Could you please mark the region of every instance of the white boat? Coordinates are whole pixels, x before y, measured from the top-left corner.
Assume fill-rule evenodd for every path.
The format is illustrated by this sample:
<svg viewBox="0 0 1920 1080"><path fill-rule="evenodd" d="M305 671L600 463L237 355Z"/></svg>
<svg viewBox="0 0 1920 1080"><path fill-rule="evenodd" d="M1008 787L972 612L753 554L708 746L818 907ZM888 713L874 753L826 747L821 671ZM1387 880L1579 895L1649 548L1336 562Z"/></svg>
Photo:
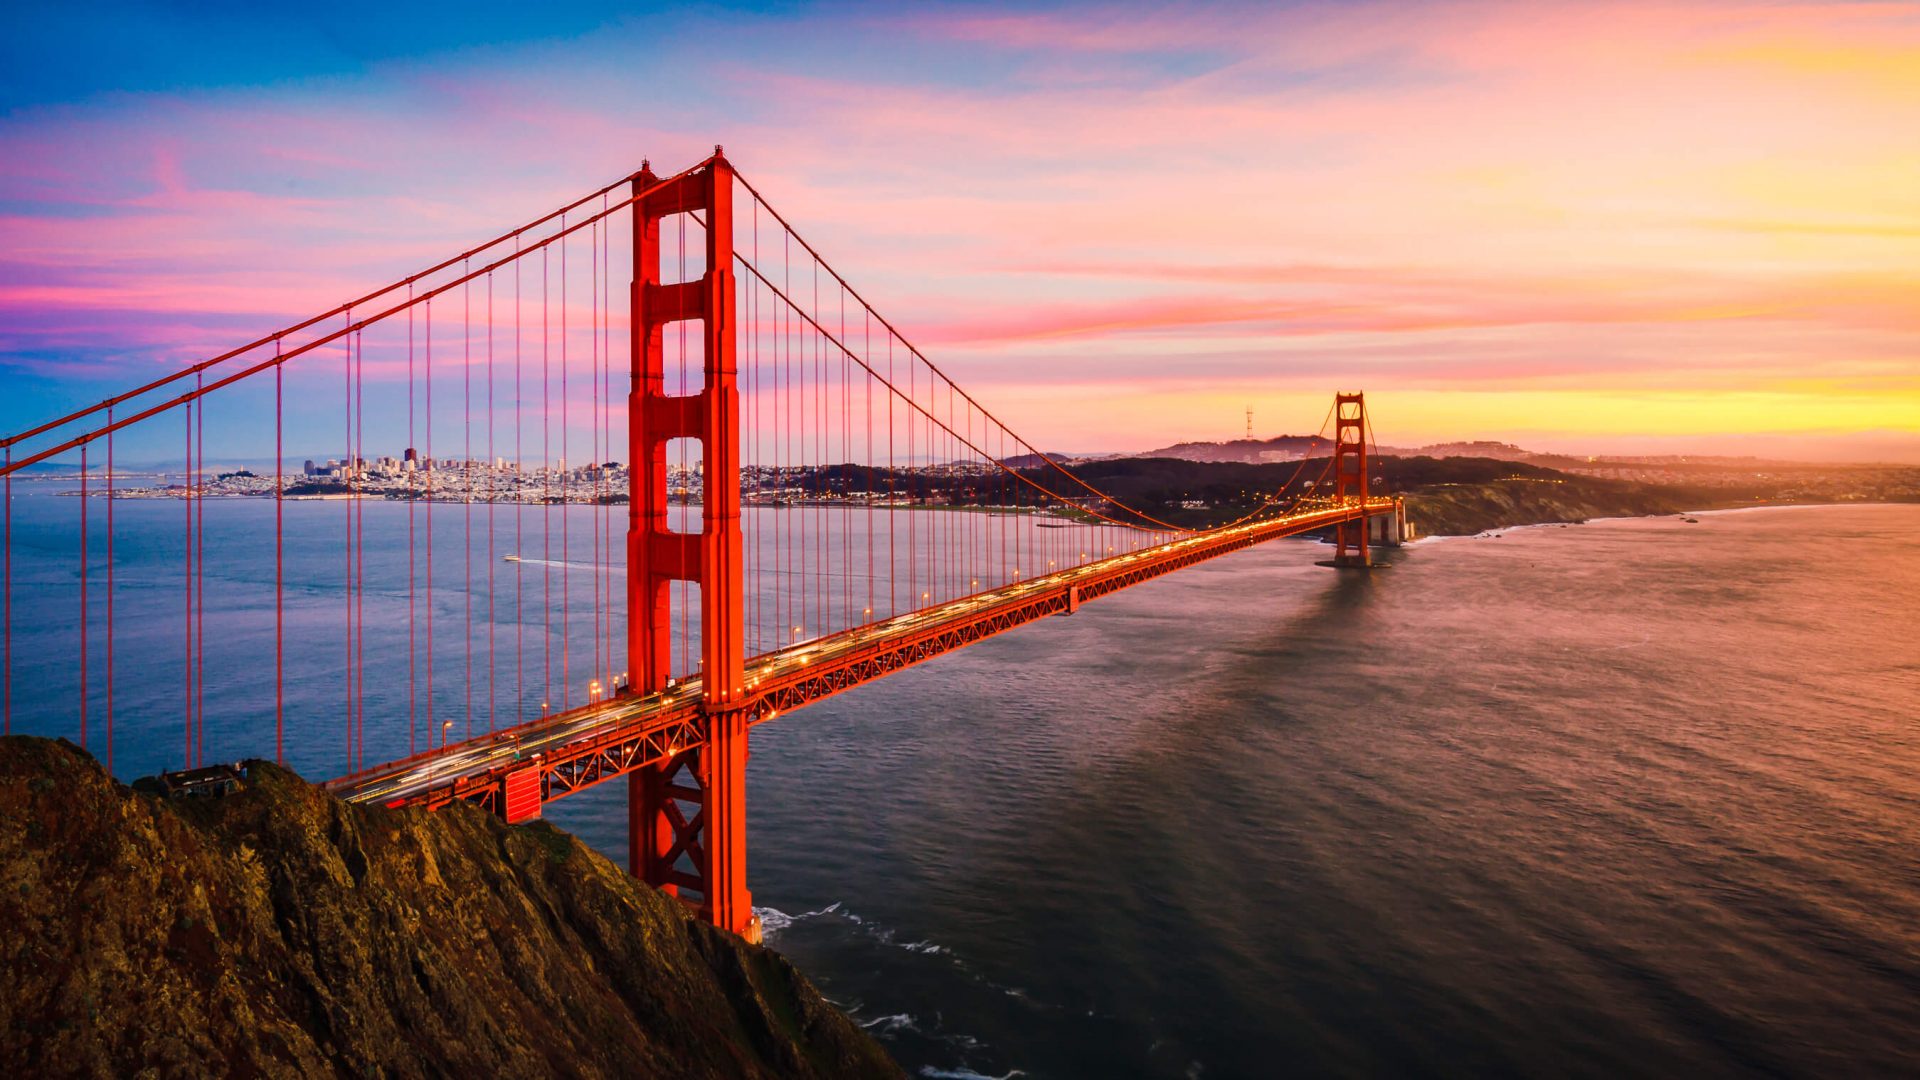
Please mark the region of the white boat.
<svg viewBox="0 0 1920 1080"><path fill-rule="evenodd" d="M503 561L516 563L521 561L520 557L516 554L509 554L504 556L503 557Z"/></svg>

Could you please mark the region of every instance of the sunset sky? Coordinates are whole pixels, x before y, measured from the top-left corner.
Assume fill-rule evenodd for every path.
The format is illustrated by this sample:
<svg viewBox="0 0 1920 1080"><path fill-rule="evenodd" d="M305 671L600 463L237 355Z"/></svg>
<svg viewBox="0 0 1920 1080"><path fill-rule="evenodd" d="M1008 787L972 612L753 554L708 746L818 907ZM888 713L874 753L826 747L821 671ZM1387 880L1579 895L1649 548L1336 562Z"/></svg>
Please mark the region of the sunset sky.
<svg viewBox="0 0 1920 1080"><path fill-rule="evenodd" d="M1920 5L1904 3L1389 3L743 6L658 12L478 4L397 17L393 5L331 4L313 13L70 4L13 10L0 50L0 408L6 430L331 305L635 169L642 157L675 170L722 143L744 173L934 359L1036 442L1064 450L1129 450L1240 433L1249 404L1260 435L1313 428L1334 389L1366 389L1381 440L1399 446L1470 437L1582 452L1681 451L1920 461Z"/></svg>

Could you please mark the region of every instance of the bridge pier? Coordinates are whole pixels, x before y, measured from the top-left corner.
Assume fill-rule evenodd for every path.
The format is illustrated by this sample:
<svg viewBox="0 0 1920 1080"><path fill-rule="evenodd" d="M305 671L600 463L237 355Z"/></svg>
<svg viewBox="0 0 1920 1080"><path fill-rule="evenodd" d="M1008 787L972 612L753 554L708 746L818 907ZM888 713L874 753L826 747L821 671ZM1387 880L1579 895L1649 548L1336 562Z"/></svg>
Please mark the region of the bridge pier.
<svg viewBox="0 0 1920 1080"><path fill-rule="evenodd" d="M1372 515L1368 517L1369 540L1372 545L1387 547L1400 547L1406 538L1406 512L1404 499L1395 498L1393 513Z"/></svg>
<svg viewBox="0 0 1920 1080"><path fill-rule="evenodd" d="M1335 527L1335 538L1336 554L1333 559L1320 561L1318 565L1342 569L1373 569L1376 565L1372 559L1368 525L1365 519L1342 523Z"/></svg>

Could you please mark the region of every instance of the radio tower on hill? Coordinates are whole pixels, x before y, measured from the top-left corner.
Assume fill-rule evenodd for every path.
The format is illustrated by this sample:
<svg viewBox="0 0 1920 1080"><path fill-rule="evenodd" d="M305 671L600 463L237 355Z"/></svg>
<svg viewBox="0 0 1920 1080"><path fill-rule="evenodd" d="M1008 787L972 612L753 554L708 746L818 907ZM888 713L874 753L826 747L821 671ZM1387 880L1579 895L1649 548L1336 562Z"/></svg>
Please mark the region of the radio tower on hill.
<svg viewBox="0 0 1920 1080"><path fill-rule="evenodd" d="M1245 409L1246 423L1246 439L1250 441L1253 439L1253 429L1252 425L1253 415L1253 411L1250 405Z"/></svg>

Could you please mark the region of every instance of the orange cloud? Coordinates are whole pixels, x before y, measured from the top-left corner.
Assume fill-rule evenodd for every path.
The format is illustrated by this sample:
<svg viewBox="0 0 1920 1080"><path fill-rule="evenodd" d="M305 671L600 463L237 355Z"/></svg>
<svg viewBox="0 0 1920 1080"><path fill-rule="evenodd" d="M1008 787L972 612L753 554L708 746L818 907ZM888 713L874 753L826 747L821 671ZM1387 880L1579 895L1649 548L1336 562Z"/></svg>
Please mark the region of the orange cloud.
<svg viewBox="0 0 1920 1080"><path fill-rule="evenodd" d="M1760 425L1845 416L1869 385L1918 418L1911 393L1880 367L1920 363L1920 156L1910 146L1920 113L1912 82L1920 18L1909 5L1727 3L1698 4L1407 3L1019 11L975 8L877 16L814 11L773 20L729 16L729 59L714 62L623 26L562 44L396 63L337 84L126 98L0 117L1 364L23 367L94 341L102 353L209 343L322 308L652 158L669 167L699 158L715 141L884 311L968 383L1015 398L1069 387L1126 415L1186 380L1196 404L1259 387L1366 377L1375 393L1435 394L1422 422L1591 429L1600 421L1578 398L1685 402L1644 415ZM1499 394L1500 381L1563 394L1524 401ZM1035 438L1071 412L1048 397ZM1715 414L1712 390L1759 395ZM862 48L887 64L846 64ZM1439 408L1444 392L1479 403Z"/></svg>

